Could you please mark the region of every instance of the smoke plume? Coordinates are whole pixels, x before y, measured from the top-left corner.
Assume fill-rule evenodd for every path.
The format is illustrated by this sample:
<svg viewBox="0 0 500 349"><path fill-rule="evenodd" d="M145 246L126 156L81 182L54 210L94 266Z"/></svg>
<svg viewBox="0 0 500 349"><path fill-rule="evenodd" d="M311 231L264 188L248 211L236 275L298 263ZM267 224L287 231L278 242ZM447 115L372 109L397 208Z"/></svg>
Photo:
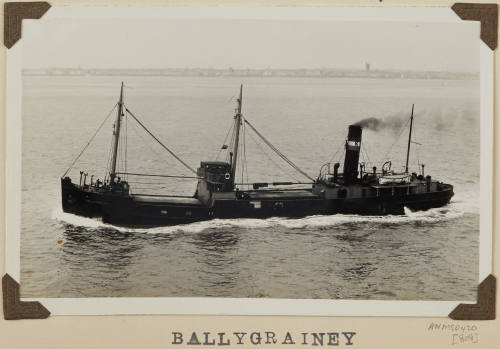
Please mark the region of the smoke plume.
<svg viewBox="0 0 500 349"><path fill-rule="evenodd" d="M367 118L357 122L354 125L362 127L362 128L374 131L378 131L382 130L387 129L394 131L398 130L402 127L409 117L401 115L393 115L382 119L374 117Z"/></svg>

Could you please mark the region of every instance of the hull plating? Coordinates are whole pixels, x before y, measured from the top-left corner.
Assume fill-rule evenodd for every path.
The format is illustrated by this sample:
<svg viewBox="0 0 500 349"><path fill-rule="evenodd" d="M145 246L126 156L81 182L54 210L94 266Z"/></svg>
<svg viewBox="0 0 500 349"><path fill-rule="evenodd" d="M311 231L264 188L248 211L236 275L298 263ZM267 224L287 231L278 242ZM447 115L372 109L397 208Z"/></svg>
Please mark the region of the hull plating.
<svg viewBox="0 0 500 349"><path fill-rule="evenodd" d="M312 215L348 214L371 215L404 214L404 207L414 210L425 210L446 205L453 195L453 186L441 191L387 197L347 198L327 199L316 196L305 198L282 198L278 195L261 200L247 199L233 199L215 200L211 206L198 203L169 202L168 198L164 200L137 200L132 196L118 195L106 190L98 191L76 185L62 179L61 185L62 193L62 205L65 212L87 217L100 217L106 223L117 225L146 227L183 224L216 218L258 218L281 217L303 217Z"/></svg>

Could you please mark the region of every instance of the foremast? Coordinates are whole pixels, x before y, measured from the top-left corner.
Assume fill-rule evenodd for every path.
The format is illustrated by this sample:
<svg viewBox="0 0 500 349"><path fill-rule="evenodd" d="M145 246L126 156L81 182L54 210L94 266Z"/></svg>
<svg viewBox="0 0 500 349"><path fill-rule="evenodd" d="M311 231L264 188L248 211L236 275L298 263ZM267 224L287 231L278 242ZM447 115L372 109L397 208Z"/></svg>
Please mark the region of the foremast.
<svg viewBox="0 0 500 349"><path fill-rule="evenodd" d="M406 161L405 172L406 174L410 173L408 171L409 160L410 150L412 131L413 120L414 110L414 104L412 104L412 108L410 122L409 136L408 141L407 152Z"/></svg>
<svg viewBox="0 0 500 349"><path fill-rule="evenodd" d="M119 141L121 125L121 119L124 114L123 111L123 98L124 82L121 83L120 98L118 104L117 114L113 132L113 138L114 136L113 142L112 157L111 161L110 178L111 184L115 183L116 171L117 158L118 154Z"/></svg>
<svg viewBox="0 0 500 349"><path fill-rule="evenodd" d="M231 166L231 173L232 185L234 188L234 181L235 183L237 165L238 155L239 141L242 113L241 115L242 105L242 83L240 86L240 92L239 97L237 101L238 105L236 113L234 117L235 119L235 135L234 139L232 159Z"/></svg>

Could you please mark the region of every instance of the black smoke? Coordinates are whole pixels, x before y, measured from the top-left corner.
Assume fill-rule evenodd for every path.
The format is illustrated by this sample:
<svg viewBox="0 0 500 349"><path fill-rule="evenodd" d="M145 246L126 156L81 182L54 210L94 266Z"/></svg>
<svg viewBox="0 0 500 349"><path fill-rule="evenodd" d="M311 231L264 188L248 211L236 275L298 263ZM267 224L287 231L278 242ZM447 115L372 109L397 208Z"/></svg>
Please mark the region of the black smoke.
<svg viewBox="0 0 500 349"><path fill-rule="evenodd" d="M385 118L381 118L371 117L358 121L354 125L362 127L364 129L375 131L379 131L387 129L394 131L399 130L405 123L409 118L409 116L405 116L397 114L398 115L393 115Z"/></svg>
<svg viewBox="0 0 500 349"><path fill-rule="evenodd" d="M414 124L417 128L431 130L441 132L450 132L450 129L466 130L472 128L476 129L479 124L479 107L474 104L465 104L460 106L448 106L436 107L429 109L424 109L415 111L414 116ZM369 117L355 123L354 125L362 127L363 129L377 132L382 131L388 131L398 133L405 127L408 128L411 114L411 111L402 111L383 117Z"/></svg>

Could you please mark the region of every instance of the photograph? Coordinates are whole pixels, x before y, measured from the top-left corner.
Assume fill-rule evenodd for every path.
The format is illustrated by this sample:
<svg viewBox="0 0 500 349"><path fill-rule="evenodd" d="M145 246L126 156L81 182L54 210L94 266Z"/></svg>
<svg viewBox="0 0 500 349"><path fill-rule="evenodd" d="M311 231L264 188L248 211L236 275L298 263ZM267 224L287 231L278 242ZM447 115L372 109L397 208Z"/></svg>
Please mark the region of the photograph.
<svg viewBox="0 0 500 349"><path fill-rule="evenodd" d="M199 8L158 9L150 16L129 9L126 16L91 16L92 8L79 12L69 9L50 9L42 19L24 22L22 44L20 255L20 280L22 298L159 297L242 299L430 301L475 302L480 278L480 221L486 212L481 210L483 148L481 101L480 26L474 21L345 20L290 16L204 16ZM81 14L67 17L65 11Z"/></svg>

